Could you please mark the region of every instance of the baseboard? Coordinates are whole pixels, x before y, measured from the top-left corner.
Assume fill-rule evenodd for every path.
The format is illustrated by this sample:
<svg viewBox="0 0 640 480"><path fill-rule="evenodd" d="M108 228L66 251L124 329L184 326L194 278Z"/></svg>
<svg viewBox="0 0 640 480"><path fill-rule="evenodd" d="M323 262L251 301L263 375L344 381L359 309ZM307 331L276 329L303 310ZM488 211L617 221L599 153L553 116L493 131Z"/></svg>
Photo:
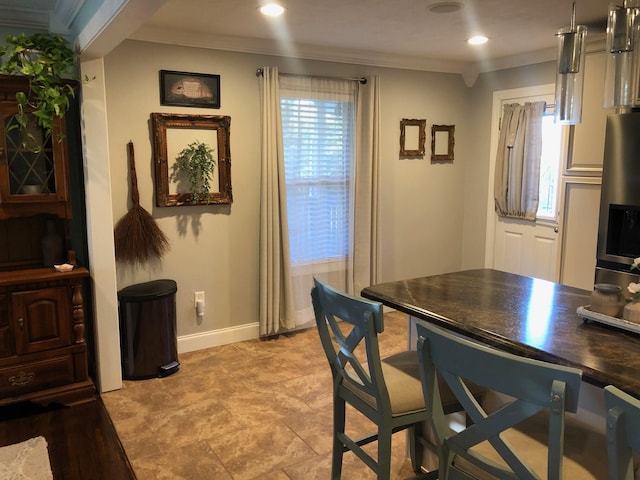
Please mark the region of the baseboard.
<svg viewBox="0 0 640 480"><path fill-rule="evenodd" d="M210 331L202 333L181 336L177 338L178 353L184 353L227 344L243 341L255 339L259 337L259 325L258 322L239 326Z"/></svg>

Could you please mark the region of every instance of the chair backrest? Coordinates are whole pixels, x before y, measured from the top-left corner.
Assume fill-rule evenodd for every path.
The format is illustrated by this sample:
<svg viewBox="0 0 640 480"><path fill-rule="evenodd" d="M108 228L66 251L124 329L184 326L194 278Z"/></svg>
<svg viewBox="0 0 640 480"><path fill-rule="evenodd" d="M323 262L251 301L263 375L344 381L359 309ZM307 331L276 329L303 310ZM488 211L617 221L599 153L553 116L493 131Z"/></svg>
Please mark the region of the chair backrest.
<svg viewBox="0 0 640 480"><path fill-rule="evenodd" d="M635 475L634 458L633 452L640 453L640 400L631 396L614 386L606 386L605 391L605 405L607 412L606 425L610 480L633 480Z"/></svg>
<svg viewBox="0 0 640 480"><path fill-rule="evenodd" d="M500 433L547 409L549 413L548 464L548 478L561 478L563 450L564 411L576 412L577 408L581 376L580 370L528 359L497 350L451 333L429 323L417 321L419 359L426 405L433 406L430 415L440 454L440 478L448 479L452 471L457 472L453 458L457 456L482 471L499 478L533 479L538 477L511 446L500 437ZM442 410L436 373L440 374L449 386L473 423L458 433L451 430ZM472 396L467 386L469 381L514 399L489 414ZM487 440L508 468L469 450Z"/></svg>
<svg viewBox="0 0 640 480"><path fill-rule="evenodd" d="M314 286L311 293L316 322L320 338L334 377L334 386L345 399L362 407L380 411L390 411L390 403L389 396L382 372L377 334L383 332L383 321L382 304L340 292L314 277Z"/></svg>

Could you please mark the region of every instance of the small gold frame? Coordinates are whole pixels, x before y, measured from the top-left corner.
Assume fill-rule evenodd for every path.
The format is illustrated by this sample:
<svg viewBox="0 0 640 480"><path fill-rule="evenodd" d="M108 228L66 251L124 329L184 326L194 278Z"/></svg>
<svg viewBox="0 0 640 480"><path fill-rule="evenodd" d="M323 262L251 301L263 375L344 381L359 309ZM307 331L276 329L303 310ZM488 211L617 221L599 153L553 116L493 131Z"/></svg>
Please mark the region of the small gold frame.
<svg viewBox="0 0 640 480"><path fill-rule="evenodd" d="M431 156L431 161L454 161L454 150L455 140L454 136L455 130L455 125L432 125Z"/></svg>
<svg viewBox="0 0 640 480"><path fill-rule="evenodd" d="M426 125L426 120L422 119L402 119L400 123L400 157L419 157L425 155Z"/></svg>

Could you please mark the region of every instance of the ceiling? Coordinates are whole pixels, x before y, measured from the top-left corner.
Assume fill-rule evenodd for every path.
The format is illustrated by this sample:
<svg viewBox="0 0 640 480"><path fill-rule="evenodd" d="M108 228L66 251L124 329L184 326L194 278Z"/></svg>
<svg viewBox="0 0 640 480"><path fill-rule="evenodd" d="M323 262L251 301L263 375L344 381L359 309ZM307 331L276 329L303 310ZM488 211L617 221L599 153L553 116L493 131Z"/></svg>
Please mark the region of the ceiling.
<svg viewBox="0 0 640 480"><path fill-rule="evenodd" d="M267 18L257 12L260 0L120 0L122 4L154 5L147 8L147 16L137 13L138 23L133 25L129 21L127 37L141 40L265 54L282 55L323 60L461 73L472 71L486 71L553 59L557 47L555 34L559 28L569 25L572 7L572 0L456 0L464 6L458 12L434 14L427 8L440 0L283 0L287 10L284 16L277 19ZM63 29L69 18L88 0L0 0L0 25L33 24L49 17L49 24ZM604 35L609 0L577 0L576 5L577 23L587 25L590 32L589 39L601 41ZM466 39L479 32L490 38L489 44L478 47L467 46Z"/></svg>

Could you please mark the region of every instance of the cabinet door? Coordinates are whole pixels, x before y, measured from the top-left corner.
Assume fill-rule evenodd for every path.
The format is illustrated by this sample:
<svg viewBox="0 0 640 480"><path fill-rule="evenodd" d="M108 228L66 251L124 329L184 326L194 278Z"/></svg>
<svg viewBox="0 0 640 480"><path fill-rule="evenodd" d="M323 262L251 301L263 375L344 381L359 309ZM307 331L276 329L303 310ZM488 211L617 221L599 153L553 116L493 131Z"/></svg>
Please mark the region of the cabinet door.
<svg viewBox="0 0 640 480"><path fill-rule="evenodd" d="M11 328L10 315L10 299L8 294L0 294L0 358L10 357L15 354L15 342L13 333Z"/></svg>
<svg viewBox="0 0 640 480"><path fill-rule="evenodd" d="M64 128L62 121L57 120L53 135L49 138L44 138L43 130L36 125L34 116L30 116L31 120L25 129L18 129L15 118L16 106L11 104L0 105L0 204L29 204L56 201L65 201L67 197L66 172Z"/></svg>
<svg viewBox="0 0 640 480"><path fill-rule="evenodd" d="M52 287L29 291L12 293L13 318L15 323L16 341L16 353L23 354L37 352L65 346L70 344L70 335L72 319L71 315L69 290L65 287Z"/></svg>

